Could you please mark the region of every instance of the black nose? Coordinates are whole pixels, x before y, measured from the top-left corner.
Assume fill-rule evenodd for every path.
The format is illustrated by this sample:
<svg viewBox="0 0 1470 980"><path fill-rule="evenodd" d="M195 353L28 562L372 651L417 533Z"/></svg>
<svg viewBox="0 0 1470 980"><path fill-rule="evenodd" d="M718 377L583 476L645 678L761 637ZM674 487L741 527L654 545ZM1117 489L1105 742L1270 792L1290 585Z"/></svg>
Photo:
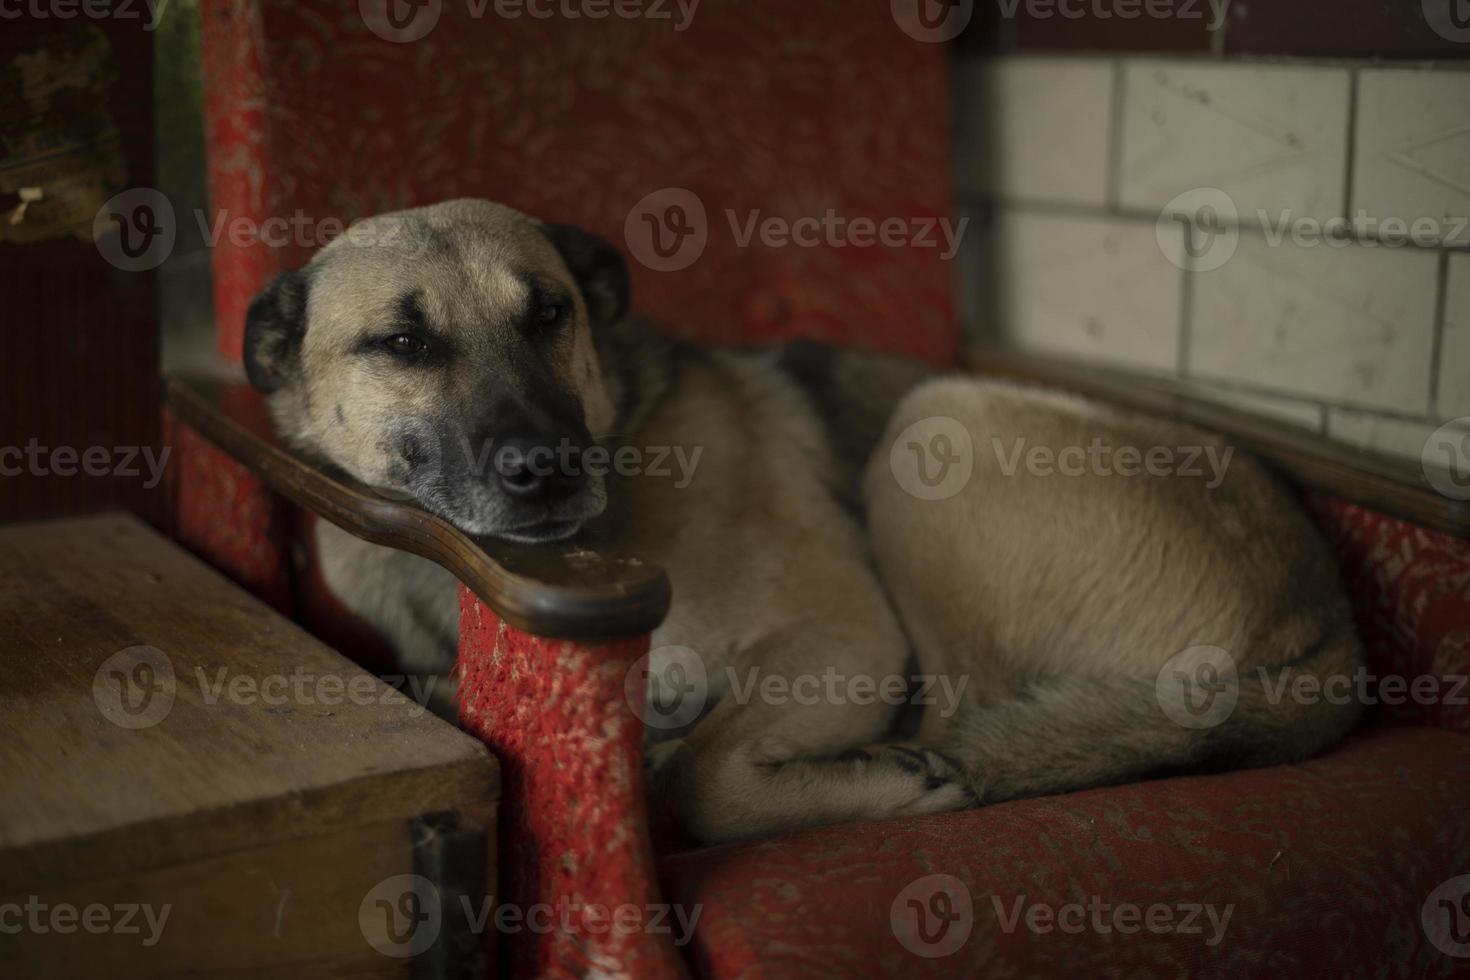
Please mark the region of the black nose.
<svg viewBox="0 0 1470 980"><path fill-rule="evenodd" d="M494 457L495 469L506 492L518 498L554 500L568 496L578 488L581 475L581 447L569 439L553 440L522 437L502 439Z"/></svg>

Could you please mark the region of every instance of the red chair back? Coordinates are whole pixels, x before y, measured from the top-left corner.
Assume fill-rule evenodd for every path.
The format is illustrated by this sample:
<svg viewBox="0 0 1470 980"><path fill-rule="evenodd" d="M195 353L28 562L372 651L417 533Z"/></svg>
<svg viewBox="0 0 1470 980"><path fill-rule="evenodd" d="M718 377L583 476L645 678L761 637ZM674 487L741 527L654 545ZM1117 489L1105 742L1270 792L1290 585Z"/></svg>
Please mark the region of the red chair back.
<svg viewBox="0 0 1470 980"><path fill-rule="evenodd" d="M687 268L663 272L633 261L635 305L686 337L717 343L742 343L797 336L902 352L945 363L957 351L950 268L940 234L935 247L865 245L872 234L855 220L901 219L913 235L950 213L949 111L945 45L914 42L885 4L838 0L703 0L687 17L675 0L637 4L643 17L567 18L562 3L498 3L494 0L303 2L299 0L206 0L203 22L211 186L216 210L291 238L285 248L221 241L214 254L220 347L238 360L245 308L262 283L281 268L300 265L340 221L461 196L494 198L545 220L577 223L639 256L640 238L660 226L671 249L676 229L700 224L694 201L704 209L702 252L693 237L675 265L700 252ZM804 246L762 235L762 221L807 219ZM299 216L304 233L282 227Z"/></svg>

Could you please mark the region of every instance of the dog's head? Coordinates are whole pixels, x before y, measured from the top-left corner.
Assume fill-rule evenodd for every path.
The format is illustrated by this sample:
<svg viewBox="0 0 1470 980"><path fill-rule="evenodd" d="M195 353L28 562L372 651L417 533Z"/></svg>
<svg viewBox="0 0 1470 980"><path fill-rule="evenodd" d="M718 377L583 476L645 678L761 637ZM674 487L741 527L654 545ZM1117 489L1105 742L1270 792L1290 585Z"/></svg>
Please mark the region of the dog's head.
<svg viewBox="0 0 1470 980"><path fill-rule="evenodd" d="M510 208L466 199L362 221L317 254L306 268L281 275L254 301L247 316L244 359L251 383L271 395L277 418L292 439L388 494L411 498L469 532L535 542L568 537L606 506L602 478L579 465L580 454L613 425L613 411L597 359L592 332L626 314L629 284L624 261L610 245L574 228L542 224Z"/></svg>

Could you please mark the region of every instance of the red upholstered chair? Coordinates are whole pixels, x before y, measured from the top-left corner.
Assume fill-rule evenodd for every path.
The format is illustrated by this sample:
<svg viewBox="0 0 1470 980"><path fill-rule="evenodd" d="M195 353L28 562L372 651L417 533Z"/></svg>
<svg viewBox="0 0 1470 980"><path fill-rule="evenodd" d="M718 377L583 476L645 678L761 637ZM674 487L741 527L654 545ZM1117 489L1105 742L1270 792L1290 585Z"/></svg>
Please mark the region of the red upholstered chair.
<svg viewBox="0 0 1470 980"><path fill-rule="evenodd" d="M463 723L493 746L504 768L499 901L568 910L551 932L515 931L499 937L500 963L511 976L1279 975L1443 976L1470 962L1442 954L1425 931L1436 885L1470 869L1470 709L1447 699L1382 709L1342 747L1300 766L1159 781L899 822L823 828L763 842L703 849L655 844L644 800L639 688L624 681L649 644L647 609L607 613L606 626L563 631L597 640L532 635L525 610L463 587L460 662ZM457 196L492 197L549 220L574 222L622 243L629 211L648 194L674 186L694 192L707 210L710 234L702 259L670 274L633 265L636 306L686 335L725 344L801 336L952 361L959 347L947 267L931 249L737 247L724 214L945 216L950 212L946 53L899 30L887 4L826 0L705 0L687 31L661 20L506 19L453 2L404 5L439 16L429 35L405 44L372 0L352 4L282 0L204 0L204 33L214 207L255 221L303 214L309 226ZM1470 543L1320 495L1312 506L1339 550L1377 673L1444 678L1470 674ZM339 620L299 553L301 513L282 500L277 469L240 464L228 429L202 425L175 402L179 538L255 591L310 621ZM238 361L245 304L273 272L305 262L308 243L277 250L222 241L214 254L220 350ZM1230 908L1222 941L1206 916L1166 935L1104 916L1105 928L1027 928L1030 908L1101 905ZM611 930L594 909L666 904L699 914L691 941L679 947L665 930ZM227 392L217 407L250 415L249 393ZM510 567L485 557L477 583Z"/></svg>

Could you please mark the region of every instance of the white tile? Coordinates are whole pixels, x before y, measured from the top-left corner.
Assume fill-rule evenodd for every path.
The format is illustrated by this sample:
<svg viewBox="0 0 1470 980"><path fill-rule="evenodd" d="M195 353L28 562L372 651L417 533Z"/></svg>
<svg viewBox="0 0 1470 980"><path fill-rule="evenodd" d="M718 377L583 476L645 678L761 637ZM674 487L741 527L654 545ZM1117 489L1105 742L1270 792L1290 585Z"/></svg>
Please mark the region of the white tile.
<svg viewBox="0 0 1470 980"><path fill-rule="evenodd" d="M1422 460L1429 437L1440 427L1440 423L1415 421L1375 415L1371 413L1333 408L1328 411L1328 437L1360 448L1417 461ZM1465 431L1470 433L1470 426L1466 426Z"/></svg>
<svg viewBox="0 0 1470 980"><path fill-rule="evenodd" d="M955 174L959 192L989 198L1100 205L1105 204L1113 70L1111 62L1102 59L1010 58L997 60L961 62L955 72Z"/></svg>
<svg viewBox="0 0 1470 980"><path fill-rule="evenodd" d="M1449 257L1448 284L1440 359L1437 408L1440 415L1449 418L1470 416L1470 255L1454 254Z"/></svg>
<svg viewBox="0 0 1470 980"><path fill-rule="evenodd" d="M1322 221L1343 215L1351 77L1346 69L1235 64L1209 67L1143 59L1128 62L1124 71L1123 128L1118 197L1124 207L1157 212L1182 193L1198 188L1218 188L1233 200L1242 223L1260 224L1260 210L1273 222L1285 211Z"/></svg>
<svg viewBox="0 0 1470 980"><path fill-rule="evenodd" d="M1083 218L1010 211L998 215L991 259L999 331L1006 340L1027 349L1133 368L1172 372L1177 365L1181 302L1183 248L1182 231L1171 229L1162 246L1152 222Z"/></svg>
<svg viewBox="0 0 1470 980"><path fill-rule="evenodd" d="M1196 273L1193 278L1189 364L1191 375L1277 389L1285 394L1411 413L1428 413L1439 255L1415 249L1315 246L1271 245L1263 235L1242 234L1233 256L1215 271Z"/></svg>
<svg viewBox="0 0 1470 980"><path fill-rule="evenodd" d="M1318 432L1323 429L1323 410L1321 406L1307 401L1219 388L1198 384L1190 384L1182 388L1185 394L1213 402L1233 409Z"/></svg>
<svg viewBox="0 0 1470 980"><path fill-rule="evenodd" d="M1470 243L1470 74L1463 71L1397 70L1365 70L1359 73L1352 206L1355 224L1364 218L1376 224L1391 219L1408 224L1427 219L1438 226L1434 237L1460 244Z"/></svg>

